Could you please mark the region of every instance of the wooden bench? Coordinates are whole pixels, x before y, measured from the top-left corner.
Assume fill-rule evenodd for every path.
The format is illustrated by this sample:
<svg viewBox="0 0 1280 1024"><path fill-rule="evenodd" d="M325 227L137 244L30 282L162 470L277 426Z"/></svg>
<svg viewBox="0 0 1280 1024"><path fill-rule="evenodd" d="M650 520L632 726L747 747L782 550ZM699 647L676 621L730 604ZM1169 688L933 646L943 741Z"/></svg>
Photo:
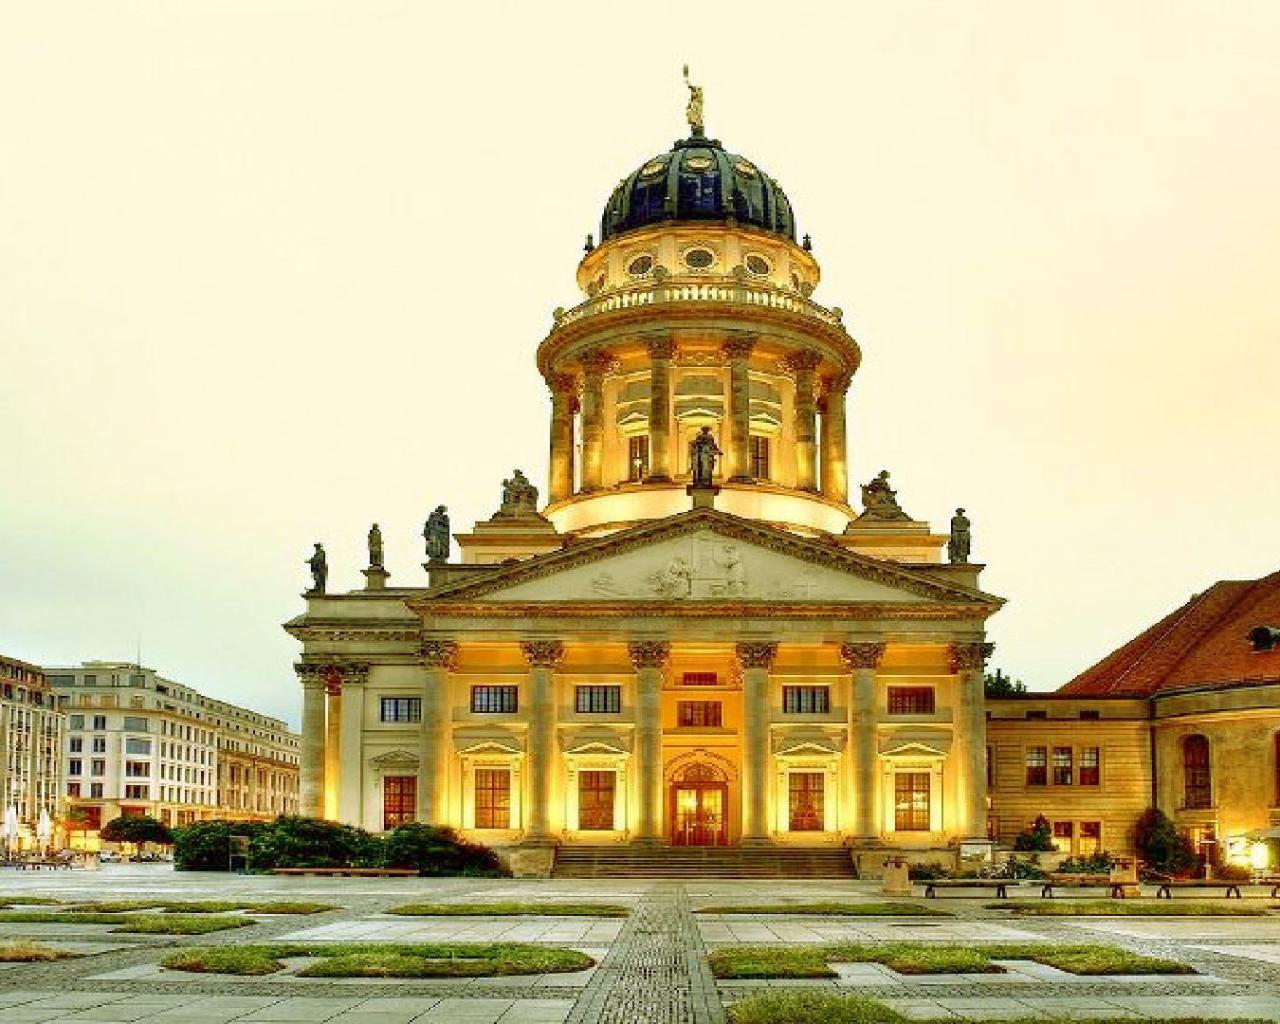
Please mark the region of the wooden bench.
<svg viewBox="0 0 1280 1024"><path fill-rule="evenodd" d="M1065 873L1050 873L1041 886L1041 898L1053 898L1053 888L1108 888L1110 898L1123 898L1125 883L1112 881L1110 875Z"/></svg>
<svg viewBox="0 0 1280 1024"><path fill-rule="evenodd" d="M416 877L419 873L417 869L409 868L334 867L333 867L295 867L272 869L272 873L278 875L356 876L361 877Z"/></svg>
<svg viewBox="0 0 1280 1024"><path fill-rule="evenodd" d="M1274 877L1260 877L1253 880L1252 884L1264 886L1271 886L1270 898L1275 899L1280 898L1280 876Z"/></svg>
<svg viewBox="0 0 1280 1024"><path fill-rule="evenodd" d="M937 889L994 889L998 899L1007 899L1007 888L1012 882L1007 879L939 879L937 880L925 880L925 898L937 898Z"/></svg>
<svg viewBox="0 0 1280 1024"><path fill-rule="evenodd" d="M1204 879L1167 879L1156 881L1157 889L1155 898L1173 899L1171 890L1175 888L1222 888L1225 892L1225 898L1243 898L1240 887L1241 883L1222 880Z"/></svg>

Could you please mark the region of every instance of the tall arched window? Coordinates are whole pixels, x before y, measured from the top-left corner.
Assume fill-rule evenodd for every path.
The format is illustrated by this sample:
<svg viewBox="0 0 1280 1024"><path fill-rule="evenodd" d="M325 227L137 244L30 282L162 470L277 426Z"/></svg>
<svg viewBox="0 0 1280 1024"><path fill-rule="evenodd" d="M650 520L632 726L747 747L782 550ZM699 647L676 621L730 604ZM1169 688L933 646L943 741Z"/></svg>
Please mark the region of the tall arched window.
<svg viewBox="0 0 1280 1024"><path fill-rule="evenodd" d="M1209 808L1212 802L1211 789L1210 744L1205 736L1197 734L1186 737L1183 742L1184 798L1184 807L1191 809Z"/></svg>

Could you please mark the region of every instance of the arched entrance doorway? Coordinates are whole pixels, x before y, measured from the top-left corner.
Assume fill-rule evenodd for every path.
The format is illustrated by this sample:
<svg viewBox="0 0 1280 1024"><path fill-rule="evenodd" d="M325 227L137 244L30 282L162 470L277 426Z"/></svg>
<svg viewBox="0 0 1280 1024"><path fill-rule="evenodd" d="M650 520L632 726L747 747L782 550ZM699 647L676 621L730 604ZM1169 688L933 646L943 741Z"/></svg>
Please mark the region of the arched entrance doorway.
<svg viewBox="0 0 1280 1024"><path fill-rule="evenodd" d="M728 780L725 772L708 763L698 762L684 767L674 774L671 782L669 806L671 810L669 826L672 846L711 846L726 845L728 841Z"/></svg>

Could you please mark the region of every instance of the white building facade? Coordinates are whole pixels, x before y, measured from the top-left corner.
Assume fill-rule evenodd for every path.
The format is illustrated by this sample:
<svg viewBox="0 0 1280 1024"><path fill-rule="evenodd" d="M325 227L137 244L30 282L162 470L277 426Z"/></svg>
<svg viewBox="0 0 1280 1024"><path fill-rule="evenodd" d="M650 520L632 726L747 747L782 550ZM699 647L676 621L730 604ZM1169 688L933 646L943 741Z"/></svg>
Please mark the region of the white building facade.
<svg viewBox="0 0 1280 1024"><path fill-rule="evenodd" d="M60 817L63 804L63 749L66 717L59 709L41 668L12 658L0 657L0 742L3 746L4 770L0 777L0 810L16 809L19 830L11 845L28 848L36 844L38 823L43 811L53 823Z"/></svg>

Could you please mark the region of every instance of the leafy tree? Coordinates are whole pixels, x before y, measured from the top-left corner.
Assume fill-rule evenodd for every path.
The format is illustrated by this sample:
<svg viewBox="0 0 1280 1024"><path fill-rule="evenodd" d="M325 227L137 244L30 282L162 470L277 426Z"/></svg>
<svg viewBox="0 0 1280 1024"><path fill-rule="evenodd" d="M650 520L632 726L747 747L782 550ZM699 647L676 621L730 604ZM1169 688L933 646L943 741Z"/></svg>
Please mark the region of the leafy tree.
<svg viewBox="0 0 1280 1024"><path fill-rule="evenodd" d="M481 845L460 841L453 828L415 823L408 823L390 830L383 838L384 863L390 867L415 867L421 875L476 875L496 878L506 873L493 850Z"/></svg>
<svg viewBox="0 0 1280 1024"><path fill-rule="evenodd" d="M166 845L173 843L173 836L169 828L157 819L144 815L118 817L106 823L101 829L99 835L102 840L117 843L128 843L140 846L147 843Z"/></svg>
<svg viewBox="0 0 1280 1024"><path fill-rule="evenodd" d="M1018 851L1051 851L1055 849L1052 833L1052 827L1045 815L1039 815L1030 826L1016 836L1014 842L1014 849Z"/></svg>
<svg viewBox="0 0 1280 1024"><path fill-rule="evenodd" d="M382 844L379 838L357 827L311 818L295 816L282 816L253 836L250 846L249 865L252 870L270 870L277 867L381 867L383 858Z"/></svg>
<svg viewBox="0 0 1280 1024"><path fill-rule="evenodd" d="M216 820L204 820L174 829L174 865L176 870L199 870L226 871L229 867L231 839L232 835L243 835L253 837L269 826L259 822Z"/></svg>
<svg viewBox="0 0 1280 1024"><path fill-rule="evenodd" d="M1161 873L1176 874L1188 872L1197 864L1197 859L1187 839L1178 832L1172 820L1157 808L1148 808L1138 819L1135 834L1135 846L1141 858L1151 868Z"/></svg>
<svg viewBox="0 0 1280 1024"><path fill-rule="evenodd" d="M985 696L996 698L1013 696L1027 693L1027 687L1019 680L1015 681L998 668L992 673L985 673L984 678L984 688Z"/></svg>

